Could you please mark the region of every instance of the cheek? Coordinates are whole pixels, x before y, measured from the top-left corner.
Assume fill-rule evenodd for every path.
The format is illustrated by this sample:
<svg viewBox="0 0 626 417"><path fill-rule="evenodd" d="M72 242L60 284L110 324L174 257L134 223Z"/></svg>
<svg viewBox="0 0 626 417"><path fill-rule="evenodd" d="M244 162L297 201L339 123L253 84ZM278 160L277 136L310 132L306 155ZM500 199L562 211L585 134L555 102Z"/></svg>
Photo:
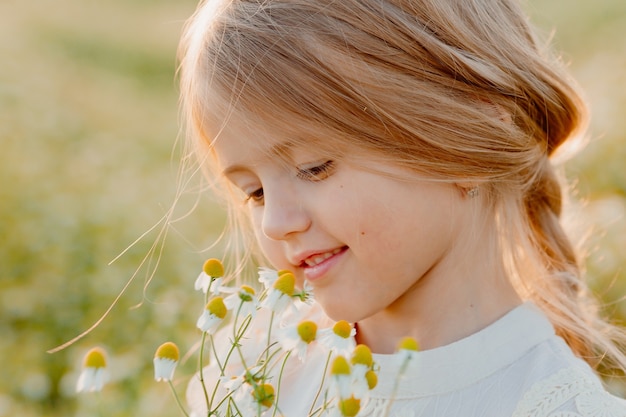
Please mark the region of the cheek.
<svg viewBox="0 0 626 417"><path fill-rule="evenodd" d="M281 242L269 239L260 231L260 229L255 227L255 236L258 244L264 255L270 263L272 268L279 269L289 269L289 265L283 253L284 252L282 247Z"/></svg>

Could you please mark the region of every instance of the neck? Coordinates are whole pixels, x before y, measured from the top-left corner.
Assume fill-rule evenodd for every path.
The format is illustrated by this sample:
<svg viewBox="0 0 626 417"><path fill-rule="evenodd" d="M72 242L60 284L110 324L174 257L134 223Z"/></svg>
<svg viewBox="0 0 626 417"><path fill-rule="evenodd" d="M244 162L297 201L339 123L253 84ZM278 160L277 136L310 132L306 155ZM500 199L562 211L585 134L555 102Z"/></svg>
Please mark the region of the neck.
<svg viewBox="0 0 626 417"><path fill-rule="evenodd" d="M415 337L422 350L432 349L452 343L468 336L490 325L522 302L508 279L503 265L495 260L500 256L492 256L494 252L487 249L489 245L474 244L470 246L464 246L464 257L458 257L453 252L441 260L426 274L419 279L404 295L386 309L358 322L357 342L367 344L375 353L393 353L399 340L407 336Z"/></svg>

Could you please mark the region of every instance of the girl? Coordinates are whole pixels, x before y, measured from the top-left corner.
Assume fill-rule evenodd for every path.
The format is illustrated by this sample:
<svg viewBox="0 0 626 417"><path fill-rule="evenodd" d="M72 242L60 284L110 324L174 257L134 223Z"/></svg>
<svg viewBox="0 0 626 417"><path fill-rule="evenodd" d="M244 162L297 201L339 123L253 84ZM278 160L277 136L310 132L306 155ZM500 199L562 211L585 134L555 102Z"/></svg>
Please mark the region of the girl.
<svg viewBox="0 0 626 417"><path fill-rule="evenodd" d="M585 130L585 108L570 79L537 41L520 7L512 0L206 0L189 21L181 44L180 73L183 114L194 146L203 166L230 191L244 193L245 212L264 262L277 269L292 269L301 287L306 281L314 288L316 303L306 314L321 314L355 323L355 341L370 347L380 368L379 383L360 415L425 416L626 416L626 404L606 392L593 370L601 363L626 370L626 356L619 350L625 335L599 318L580 273L579 260L560 224L562 189L549 159L564 142ZM299 403L311 403L314 393L308 387L311 368L284 376L281 410L285 416L306 416ZM409 335L422 344L417 363L397 386L392 352L401 338ZM206 415L197 381L190 383L189 400L198 415Z"/></svg>

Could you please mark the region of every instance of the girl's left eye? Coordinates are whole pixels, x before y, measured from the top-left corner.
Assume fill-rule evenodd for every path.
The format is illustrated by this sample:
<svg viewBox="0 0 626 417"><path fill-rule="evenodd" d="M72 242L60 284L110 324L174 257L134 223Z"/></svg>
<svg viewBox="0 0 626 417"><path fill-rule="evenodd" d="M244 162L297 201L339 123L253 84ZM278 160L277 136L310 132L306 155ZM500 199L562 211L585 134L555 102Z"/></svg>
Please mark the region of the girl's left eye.
<svg viewBox="0 0 626 417"><path fill-rule="evenodd" d="M335 168L335 162L331 160L327 160L320 164L316 163L315 165L311 166L298 167L297 171L296 176L300 179L311 181L320 181L325 179L329 177L333 172Z"/></svg>

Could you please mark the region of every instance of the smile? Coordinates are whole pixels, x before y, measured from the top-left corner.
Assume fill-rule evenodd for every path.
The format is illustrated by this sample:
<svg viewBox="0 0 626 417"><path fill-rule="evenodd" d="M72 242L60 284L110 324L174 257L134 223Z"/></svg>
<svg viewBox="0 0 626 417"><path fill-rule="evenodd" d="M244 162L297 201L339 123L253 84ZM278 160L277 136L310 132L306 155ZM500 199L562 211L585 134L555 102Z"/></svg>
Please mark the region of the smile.
<svg viewBox="0 0 626 417"><path fill-rule="evenodd" d="M306 259L303 262L306 266L311 267L318 265L326 260L339 253L343 251L346 247L341 247L343 248L338 248L326 253L317 254Z"/></svg>

